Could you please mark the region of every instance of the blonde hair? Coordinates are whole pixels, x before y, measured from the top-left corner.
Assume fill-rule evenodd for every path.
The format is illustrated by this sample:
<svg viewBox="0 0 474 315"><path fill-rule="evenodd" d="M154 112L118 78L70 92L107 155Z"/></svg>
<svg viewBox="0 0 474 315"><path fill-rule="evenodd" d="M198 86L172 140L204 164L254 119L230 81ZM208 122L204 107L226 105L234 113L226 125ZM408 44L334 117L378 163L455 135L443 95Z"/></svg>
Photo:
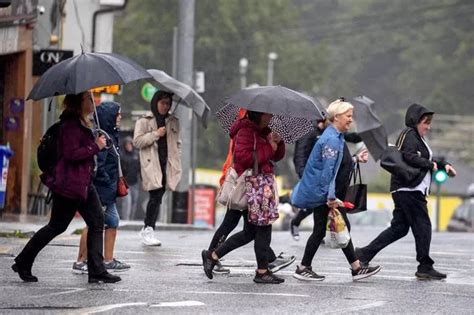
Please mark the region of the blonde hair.
<svg viewBox="0 0 474 315"><path fill-rule="evenodd" d="M347 102L343 99L338 99L329 104L329 105L327 109L327 119L331 122L333 122L336 115L342 114L348 111L349 110L353 109L353 105L351 103Z"/></svg>

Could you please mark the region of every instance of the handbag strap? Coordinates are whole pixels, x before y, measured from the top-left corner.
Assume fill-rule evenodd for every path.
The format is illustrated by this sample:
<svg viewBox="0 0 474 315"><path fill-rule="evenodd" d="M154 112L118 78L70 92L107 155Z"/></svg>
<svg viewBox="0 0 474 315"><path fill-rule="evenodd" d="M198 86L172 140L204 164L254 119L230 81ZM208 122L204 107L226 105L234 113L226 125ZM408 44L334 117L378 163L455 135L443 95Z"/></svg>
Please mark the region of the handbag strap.
<svg viewBox="0 0 474 315"><path fill-rule="evenodd" d="M254 138L253 155L253 159L254 163L253 168L253 175L259 174L258 173L258 164L256 150L256 136L254 132L253 134ZM238 136L238 132L235 137L235 140L233 140L232 156L232 160L231 164L233 168L234 165L235 155L235 150Z"/></svg>
<svg viewBox="0 0 474 315"><path fill-rule="evenodd" d="M357 178L359 178L359 184L362 184L361 173L360 166L359 162L357 162L355 168L351 171L349 179L349 184L353 179L353 182L354 186L357 182Z"/></svg>
<svg viewBox="0 0 474 315"><path fill-rule="evenodd" d="M118 163L118 172L119 178L124 176L123 175L123 174L121 166L120 155L116 148L114 144L112 144L112 147L117 157Z"/></svg>

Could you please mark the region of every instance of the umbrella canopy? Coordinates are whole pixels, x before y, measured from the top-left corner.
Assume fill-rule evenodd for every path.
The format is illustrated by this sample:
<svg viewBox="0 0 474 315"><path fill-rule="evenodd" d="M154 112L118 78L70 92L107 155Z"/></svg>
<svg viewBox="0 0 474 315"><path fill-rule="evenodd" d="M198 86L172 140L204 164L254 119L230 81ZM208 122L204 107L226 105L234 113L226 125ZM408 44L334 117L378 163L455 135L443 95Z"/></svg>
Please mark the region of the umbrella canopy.
<svg viewBox="0 0 474 315"><path fill-rule="evenodd" d="M356 125L357 132L360 136L367 147L368 151L377 162L379 160L382 154L388 147L388 140L386 131L380 120L372 108L374 101L365 96L358 96L353 99L352 103L354 106L354 118Z"/></svg>
<svg viewBox="0 0 474 315"><path fill-rule="evenodd" d="M69 94L77 94L89 90L93 88L117 84L122 85L136 80L150 78L152 77L146 70L136 63L128 58L123 56L111 53L86 53L82 53L58 63L43 74L34 86L27 99L37 100L58 95Z"/></svg>
<svg viewBox="0 0 474 315"><path fill-rule="evenodd" d="M160 70L152 69L147 69L148 72L156 82L160 88L166 91L174 93L175 95L179 97L178 103L183 102L186 106L191 108L201 120L203 127L207 127L208 118L210 113L210 109L202 97L193 89L190 86L179 81L170 76L165 72Z"/></svg>
<svg viewBox="0 0 474 315"><path fill-rule="evenodd" d="M241 90L226 98L226 105L219 110L216 115L222 128L227 132L238 117L240 108L244 108L248 110L273 114L274 115L269 125L271 129L279 134L286 143L292 143L314 129L311 120L321 119L325 117L325 113L321 104L312 98L296 91L280 86L265 86L263 87L247 88Z"/></svg>
<svg viewBox="0 0 474 315"><path fill-rule="evenodd" d="M317 101L311 97L282 86L262 86L260 87L246 88L240 90L226 98L225 103L235 105L239 107L254 111L274 114L289 117L295 117L304 118L307 120L316 120L325 118L324 107Z"/></svg>

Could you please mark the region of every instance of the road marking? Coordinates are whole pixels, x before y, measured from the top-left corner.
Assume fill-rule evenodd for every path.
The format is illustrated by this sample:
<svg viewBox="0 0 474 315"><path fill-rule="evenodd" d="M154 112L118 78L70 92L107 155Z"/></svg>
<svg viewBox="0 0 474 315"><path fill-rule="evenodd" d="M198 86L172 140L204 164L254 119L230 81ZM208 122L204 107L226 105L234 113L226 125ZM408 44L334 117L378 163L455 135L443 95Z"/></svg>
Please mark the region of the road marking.
<svg viewBox="0 0 474 315"><path fill-rule="evenodd" d="M277 296L296 297L311 297L308 295L297 294L283 293L273 293L253 292L235 292L215 291L185 291L181 293L192 294L206 294L219 295L217 294L224 295L247 295L268 296Z"/></svg>
<svg viewBox="0 0 474 315"><path fill-rule="evenodd" d="M148 304L144 302L138 302L136 303L126 303L116 304L106 305L94 307L82 308L75 311L70 312L68 311L69 314L91 314L104 312L119 308L127 307L132 306L145 306Z"/></svg>
<svg viewBox="0 0 474 315"><path fill-rule="evenodd" d="M157 304L153 304L148 307L180 307L199 306L203 306L207 305L203 303L198 301L180 301L176 302L165 302Z"/></svg>
<svg viewBox="0 0 474 315"><path fill-rule="evenodd" d="M87 290L86 288L69 288L69 289L59 292L50 293L46 294L36 295L30 296L34 298L41 297L54 296L66 294L74 293ZM46 288L49 289L54 289L52 288Z"/></svg>
<svg viewBox="0 0 474 315"><path fill-rule="evenodd" d="M384 305L388 302L384 301L378 301L376 302L360 306L358 306L347 308L340 309L328 311L326 312L322 312L322 314L340 313L351 312L356 312L362 310L379 307Z"/></svg>

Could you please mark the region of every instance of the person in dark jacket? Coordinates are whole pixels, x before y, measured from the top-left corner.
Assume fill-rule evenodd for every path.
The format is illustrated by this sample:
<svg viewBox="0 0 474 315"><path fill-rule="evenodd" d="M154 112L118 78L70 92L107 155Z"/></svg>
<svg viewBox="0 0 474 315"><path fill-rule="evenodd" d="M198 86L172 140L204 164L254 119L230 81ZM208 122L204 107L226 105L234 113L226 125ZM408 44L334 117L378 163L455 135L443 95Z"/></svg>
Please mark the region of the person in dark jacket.
<svg viewBox="0 0 474 315"><path fill-rule="evenodd" d="M416 277L424 279L446 279L446 274L441 273L433 268L434 262L429 254L431 240L432 228L428 212L426 196L429 194L432 175L435 170L444 169L450 177L456 176L456 171L449 163L442 161L433 161L433 153L425 137L430 128L434 112L418 104L413 104L408 107L405 115L406 135L401 147L403 157L407 164L420 170L418 177L410 183L404 182L404 180L395 175L391 176L390 189L395 206L391 225L374 239L369 245L355 249L362 262L369 263L382 249L406 235L411 227L415 240L418 265Z"/></svg>
<svg viewBox="0 0 474 315"><path fill-rule="evenodd" d="M105 217L104 250L104 264L107 270L115 272L128 270L131 266L114 258L114 250L119 222L119 217L116 204L117 192L119 152L118 143L119 128L121 120L120 104L115 102L103 102L96 108L100 128L107 133L110 138L111 143L109 148L101 151L97 156L97 170L96 175L93 181L98 193L104 212ZM82 232L77 261L73 263L73 272L82 274L87 272L87 244L86 242L88 231L87 227Z"/></svg>
<svg viewBox="0 0 474 315"><path fill-rule="evenodd" d="M349 177L355 162L367 163L368 157L368 151L364 150L355 157L351 156L344 139L344 133L348 131L352 123L353 105L339 98L330 104L327 110L330 124L315 145L308 160L302 178L295 187L291 196L293 204L298 207L307 208L313 208L313 216L314 222L313 231L307 242L301 263L296 270L293 277L299 280L308 281L321 281L326 278L312 270L312 261L326 233L326 226L330 209L340 207L340 199L345 196L349 183ZM351 267L352 275L354 281L360 280L375 274L380 270L380 266L370 266L362 265L355 253L351 239L346 247L342 251ZM344 208L339 209L350 233L350 223Z"/></svg>
<svg viewBox="0 0 474 315"><path fill-rule="evenodd" d="M41 179L45 185L51 189L53 202L50 221L33 236L16 258L12 269L17 272L22 280L28 282L35 282L39 280L31 272L32 266L37 255L52 239L65 231L77 211L82 215L89 229L87 240L88 252L87 262L89 271L88 278L89 283L105 282L109 283L120 282L121 278L108 273L103 263L103 237L104 217L97 192L92 182L92 177L95 167L94 156L106 146L106 139L102 136L94 137L91 129L92 125L89 116L93 111L92 95L87 91L76 95L66 95L63 104L65 108L60 117L61 123L58 142L58 151L59 159L52 171L41 175Z"/></svg>
<svg viewBox="0 0 474 315"><path fill-rule="evenodd" d="M273 174L273 163L281 160L284 156L285 150L285 146L279 135L270 132L268 125L272 117L271 114L249 111L248 110L247 117L238 120L231 126L230 135L233 141L233 147L235 159L233 167L239 176L246 170L254 167L254 145L258 166L258 171L261 173ZM203 266L207 277L211 279L213 278L212 272L219 259L228 253L254 240L255 253L257 260L257 268L254 281L260 283L282 283L284 280L276 276L268 269L269 265L269 258L272 225L259 226L249 223L247 219L248 215L248 210L239 210L229 209L227 213L232 212L244 217L244 226L243 231L236 233L215 249L202 251Z"/></svg>
<svg viewBox="0 0 474 315"><path fill-rule="evenodd" d="M121 163L123 175L128 185L129 190L128 195L122 198L121 217L125 220L133 220L135 217L137 209L139 193L140 161L138 152L133 145L133 139L130 137L125 137L123 141L121 156Z"/></svg>
<svg viewBox="0 0 474 315"><path fill-rule="evenodd" d="M328 124L325 120L317 120L313 131L296 141L293 161L294 163L296 172L300 179L302 178L307 161L315 144ZM302 221L313 212L313 208L307 208L309 209L301 208L293 219L290 222L290 232L294 240L299 241L300 238L299 233L299 227ZM362 139L357 133L351 132L344 133L344 138L346 142L354 143L358 143L362 141ZM338 176L339 182L346 179L345 176ZM336 187L345 187L346 183L342 182ZM345 146L345 154L350 154L346 144Z"/></svg>

